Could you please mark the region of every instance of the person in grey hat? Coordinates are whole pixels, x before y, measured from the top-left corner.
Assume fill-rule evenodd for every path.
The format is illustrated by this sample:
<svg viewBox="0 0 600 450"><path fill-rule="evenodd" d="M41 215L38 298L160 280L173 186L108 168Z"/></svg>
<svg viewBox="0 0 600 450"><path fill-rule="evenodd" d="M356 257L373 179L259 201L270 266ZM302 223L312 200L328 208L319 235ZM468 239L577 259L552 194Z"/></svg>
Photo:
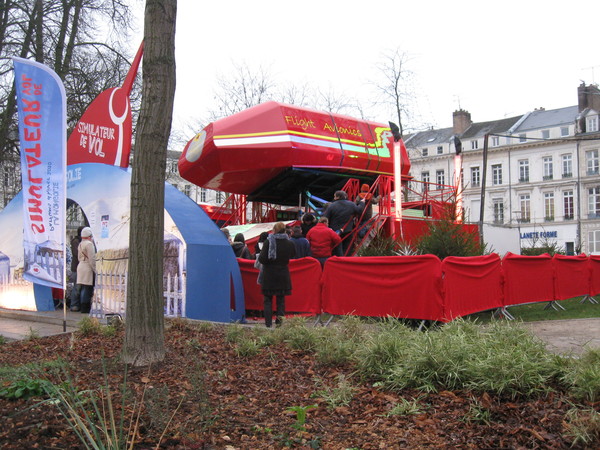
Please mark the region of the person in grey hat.
<svg viewBox="0 0 600 450"><path fill-rule="evenodd" d="M78 247L78 258L79 262L77 268L77 282L80 295L75 304L71 306L71 311L80 311L83 313L89 313L91 308L91 302L94 290L94 285L96 268L95 263L95 246L92 240L92 229L86 226L81 232L81 242Z"/></svg>

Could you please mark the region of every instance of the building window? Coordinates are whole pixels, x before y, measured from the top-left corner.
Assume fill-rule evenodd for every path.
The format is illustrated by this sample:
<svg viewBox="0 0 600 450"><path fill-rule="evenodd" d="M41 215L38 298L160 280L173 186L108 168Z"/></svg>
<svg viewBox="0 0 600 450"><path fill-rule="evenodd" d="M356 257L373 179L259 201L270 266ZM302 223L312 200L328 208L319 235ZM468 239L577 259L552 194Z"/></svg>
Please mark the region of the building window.
<svg viewBox="0 0 600 450"><path fill-rule="evenodd" d="M471 149L478 149L478 140L472 140L471 143Z"/></svg>
<svg viewBox="0 0 600 450"><path fill-rule="evenodd" d="M545 139L549 139L550 135L550 131L548 130L542 130L541 135L542 133L542 138Z"/></svg>
<svg viewBox="0 0 600 450"><path fill-rule="evenodd" d="M438 155L443 154L443 146L438 146L437 149L437 153Z"/></svg>
<svg viewBox="0 0 600 450"><path fill-rule="evenodd" d="M550 192L546 192L545 194L544 192L544 214L545 212L544 220L547 221L554 221L555 208L554 199L554 193Z"/></svg>
<svg viewBox="0 0 600 450"><path fill-rule="evenodd" d="M436 173L436 189L443 189L443 185L445 185L445 175L444 170L437 170Z"/></svg>
<svg viewBox="0 0 600 450"><path fill-rule="evenodd" d="M531 218L531 212L530 195L528 194L523 194L521 195L520 196L520 210L521 216L520 221L526 223L530 222Z"/></svg>
<svg viewBox="0 0 600 450"><path fill-rule="evenodd" d="M492 147L496 147L499 146L499 137L497 136L492 136L491 139L491 145Z"/></svg>
<svg viewBox="0 0 600 450"><path fill-rule="evenodd" d="M599 128L598 127L598 115L593 115L586 118L586 132L597 132Z"/></svg>
<svg viewBox="0 0 600 450"><path fill-rule="evenodd" d="M600 218L600 187L594 187L588 189L588 214L589 214L588 218L592 219L596 218Z"/></svg>
<svg viewBox="0 0 600 450"><path fill-rule="evenodd" d="M471 183L472 187L479 187L480 185L480 169L477 165L477 167L471 167Z"/></svg>
<svg viewBox="0 0 600 450"><path fill-rule="evenodd" d="M501 199L494 199L493 201L493 205L494 223L497 224L503 224L504 222L504 207L503 200Z"/></svg>
<svg viewBox="0 0 600 450"><path fill-rule="evenodd" d="M572 155L570 154L564 154L566 155L562 155L562 178L570 178L573 176L573 172Z"/></svg>
<svg viewBox="0 0 600 450"><path fill-rule="evenodd" d="M502 183L502 165L500 164L496 164L491 166L492 170L492 179L493 185L501 185Z"/></svg>
<svg viewBox="0 0 600 450"><path fill-rule="evenodd" d="M594 150L586 151L587 171L587 175L597 175L599 172L599 154L597 149Z"/></svg>
<svg viewBox="0 0 600 450"><path fill-rule="evenodd" d="M563 204L564 220L572 220L574 217L574 199L572 190L568 190L563 192Z"/></svg>
<svg viewBox="0 0 600 450"><path fill-rule="evenodd" d="M553 178L553 159L550 155L550 157L544 157L543 160L543 180L552 180Z"/></svg>
<svg viewBox="0 0 600 450"><path fill-rule="evenodd" d="M570 135L569 134L569 127L562 127L561 126L560 131L562 137Z"/></svg>
<svg viewBox="0 0 600 450"><path fill-rule="evenodd" d="M520 160L518 161L519 167L519 182L529 182L529 161L527 160Z"/></svg>
<svg viewBox="0 0 600 450"><path fill-rule="evenodd" d="M423 184L423 192L425 192L428 190L429 186L430 179L430 175L429 171L423 171L425 172L421 172L421 180Z"/></svg>
<svg viewBox="0 0 600 450"><path fill-rule="evenodd" d="M596 254L600 253L600 230L593 230L588 232L589 253Z"/></svg>
<svg viewBox="0 0 600 450"><path fill-rule="evenodd" d="M527 141L526 134L520 134L519 137L519 142L522 143L526 142Z"/></svg>
<svg viewBox="0 0 600 450"><path fill-rule="evenodd" d="M224 199L224 193L220 191L216 191L216 203L219 204L223 203Z"/></svg>
<svg viewBox="0 0 600 450"><path fill-rule="evenodd" d="M429 156L428 155L428 148L423 148L421 151L423 157Z"/></svg>
<svg viewBox="0 0 600 450"><path fill-rule="evenodd" d="M206 202L207 200L207 189L205 188L201 188L200 193L200 201L202 202Z"/></svg>

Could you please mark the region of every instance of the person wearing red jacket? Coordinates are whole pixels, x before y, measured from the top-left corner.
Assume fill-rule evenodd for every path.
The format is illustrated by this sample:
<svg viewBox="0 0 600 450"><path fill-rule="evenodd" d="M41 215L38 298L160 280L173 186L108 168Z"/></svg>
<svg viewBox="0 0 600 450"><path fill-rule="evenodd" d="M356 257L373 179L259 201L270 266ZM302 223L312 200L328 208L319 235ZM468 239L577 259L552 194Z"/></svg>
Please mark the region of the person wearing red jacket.
<svg viewBox="0 0 600 450"><path fill-rule="evenodd" d="M332 256L333 249L341 243L341 237L328 226L328 217L321 217L316 225L308 231L306 237L310 244L312 256L320 262L323 269L326 260Z"/></svg>

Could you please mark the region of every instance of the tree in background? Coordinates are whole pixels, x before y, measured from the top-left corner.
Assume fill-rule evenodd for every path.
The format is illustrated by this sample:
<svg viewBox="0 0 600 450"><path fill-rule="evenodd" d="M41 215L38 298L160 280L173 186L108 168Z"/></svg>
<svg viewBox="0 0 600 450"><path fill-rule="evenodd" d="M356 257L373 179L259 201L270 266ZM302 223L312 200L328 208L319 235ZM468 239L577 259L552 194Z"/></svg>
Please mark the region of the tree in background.
<svg viewBox="0 0 600 450"><path fill-rule="evenodd" d="M306 84L283 84L277 83L271 73L262 66L255 69L251 68L247 63L235 64L232 70L226 75L219 76L213 99L215 103L214 108L208 111L208 122L214 121L268 101L275 101L335 113L351 115L363 112L354 98L345 96L335 91L333 87L326 89L315 89Z"/></svg>
<svg viewBox="0 0 600 450"><path fill-rule="evenodd" d="M144 31L144 54L143 61L142 100L135 141L132 179L131 184L131 216L129 242L129 257L126 316L126 329L123 358L126 363L139 366L161 361L164 357L163 243L164 239L164 179L168 143L172 122L176 78L175 65L175 37L177 0L146 0Z"/></svg>
<svg viewBox="0 0 600 450"><path fill-rule="evenodd" d="M18 128L12 56L33 59L52 68L64 82L67 97L67 122L69 127L73 127L96 96L105 89L120 85L126 75L130 65L130 52L124 50L132 25L130 8L125 0L0 0L0 166L3 170L3 202L7 203L20 189L20 177L18 173L19 153ZM134 94L131 103L137 102Z"/></svg>
<svg viewBox="0 0 600 450"><path fill-rule="evenodd" d="M382 75L382 80L375 84L380 99L377 103L386 105L392 109L395 117L392 121L398 125L402 137L406 133L407 125L412 119L411 107L414 101L413 74L409 67L410 60L408 55L399 49L395 49L386 53L382 56L382 61L378 66L380 74ZM413 129L416 128L413 124Z"/></svg>

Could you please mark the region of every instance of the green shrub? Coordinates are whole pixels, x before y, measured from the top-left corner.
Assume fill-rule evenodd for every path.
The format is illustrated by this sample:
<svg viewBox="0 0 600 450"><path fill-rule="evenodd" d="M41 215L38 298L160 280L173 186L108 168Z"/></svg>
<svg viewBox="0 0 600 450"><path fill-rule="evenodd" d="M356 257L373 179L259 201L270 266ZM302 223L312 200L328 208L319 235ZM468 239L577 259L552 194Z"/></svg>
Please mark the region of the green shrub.
<svg viewBox="0 0 600 450"><path fill-rule="evenodd" d="M49 382L46 380L26 377L10 382L0 389L0 397L10 400L23 399L28 399L32 397L37 397L42 396L45 392L45 387Z"/></svg>
<svg viewBox="0 0 600 450"><path fill-rule="evenodd" d="M92 317L86 316L78 323L79 331L81 334L85 336L98 335L102 333L102 326L98 319Z"/></svg>
<svg viewBox="0 0 600 450"><path fill-rule="evenodd" d="M357 252L356 255L361 257L372 256L396 256L400 254L400 250L401 244L393 238L385 235L381 232L378 233L366 246L362 246Z"/></svg>

